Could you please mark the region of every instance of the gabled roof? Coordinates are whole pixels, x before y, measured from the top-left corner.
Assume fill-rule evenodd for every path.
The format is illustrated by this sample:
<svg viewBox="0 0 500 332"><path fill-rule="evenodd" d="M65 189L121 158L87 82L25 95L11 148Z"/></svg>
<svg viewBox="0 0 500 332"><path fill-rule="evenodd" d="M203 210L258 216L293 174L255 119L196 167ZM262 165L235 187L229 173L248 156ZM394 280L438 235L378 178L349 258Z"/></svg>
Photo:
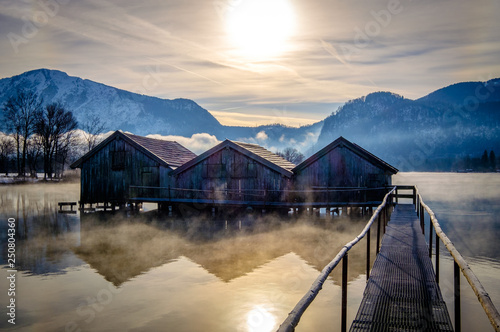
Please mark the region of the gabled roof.
<svg viewBox="0 0 500 332"><path fill-rule="evenodd" d="M103 148L105 146L118 137L122 138L128 143L158 162L163 165L174 169L180 166L190 160L196 157L196 154L195 154L180 144L174 141L169 141L149 138L121 132L122 131L116 131L93 149L69 166L72 168L77 168Z"/></svg>
<svg viewBox="0 0 500 332"><path fill-rule="evenodd" d="M332 150L338 147L346 147L354 153L366 160L379 167L394 174L398 173L398 169L397 169L371 153L356 144L349 141L342 136L337 139L301 163L294 168L292 172L296 173L301 171L313 163L327 154Z"/></svg>
<svg viewBox="0 0 500 332"><path fill-rule="evenodd" d="M290 177L293 175L292 170L296 165L258 145L254 144L233 141L226 139L226 140L214 147L206 151L197 157L184 164L171 174L176 175L196 165L215 153L227 147L229 147L245 155L270 168L280 173L285 176Z"/></svg>

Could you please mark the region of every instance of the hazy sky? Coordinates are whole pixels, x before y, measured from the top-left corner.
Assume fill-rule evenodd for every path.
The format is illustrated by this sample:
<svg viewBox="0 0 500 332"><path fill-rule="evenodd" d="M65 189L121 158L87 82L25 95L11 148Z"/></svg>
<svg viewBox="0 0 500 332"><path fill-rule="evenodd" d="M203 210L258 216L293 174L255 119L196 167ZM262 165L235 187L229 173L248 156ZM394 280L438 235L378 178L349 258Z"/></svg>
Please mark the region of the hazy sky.
<svg viewBox="0 0 500 332"><path fill-rule="evenodd" d="M32 69L45 68L62 70L72 76L77 76L120 88L163 98L190 98L210 111L224 124L240 124L251 125L279 122L289 125L309 124L324 118L346 101L379 90L395 92L409 98L418 98L438 88L460 81L485 80L500 76L500 1L496 0L364 0L165 0L121 1L73 0L0 0L0 78L9 77Z"/></svg>

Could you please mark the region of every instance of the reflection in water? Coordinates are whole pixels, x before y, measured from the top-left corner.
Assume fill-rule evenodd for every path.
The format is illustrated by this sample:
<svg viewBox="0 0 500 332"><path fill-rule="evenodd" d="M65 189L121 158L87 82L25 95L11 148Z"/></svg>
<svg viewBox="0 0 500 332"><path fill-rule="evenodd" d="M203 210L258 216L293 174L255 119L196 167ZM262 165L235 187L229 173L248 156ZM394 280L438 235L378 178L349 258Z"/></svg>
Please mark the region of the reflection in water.
<svg viewBox="0 0 500 332"><path fill-rule="evenodd" d="M1 205L0 216L3 220L10 218L15 218L17 224L16 233L16 259L18 263L18 269L30 274L53 274L64 273L64 268L81 265L83 263L69 252L68 247L79 245L79 218L75 215L57 214L57 202L68 199L67 192L74 192L75 184L36 185L4 186L0 188L0 201ZM7 223L1 223L0 228L2 244L7 238ZM7 254L2 245L2 259L6 262Z"/></svg>
<svg viewBox="0 0 500 332"><path fill-rule="evenodd" d="M156 218L153 212L132 218L106 214L72 215L57 214L57 201L77 200L78 185L48 185L0 187L1 213L4 218L15 216L18 222L17 259L20 269L18 298L25 304L19 310L19 326L32 330L159 330L184 331L269 331L275 329L333 256L363 228L366 220L352 220L340 217L332 221L289 220L284 223L269 217L250 220L231 220L215 223L204 220L179 221ZM318 300L318 307L310 310L310 318L305 317L301 323L307 329L313 330L330 325L333 315L321 312L326 308L332 310L332 299L338 299L339 273L333 275L325 285L323 292L325 298ZM349 278L354 282L364 271L364 247L352 251ZM0 327L6 327L5 322L0 322ZM5 252L2 256L5 265Z"/></svg>
<svg viewBox="0 0 500 332"><path fill-rule="evenodd" d="M272 331L276 324L275 318L267 309L262 306L254 306L252 310L248 313L247 320L248 331L255 332Z"/></svg>
<svg viewBox="0 0 500 332"><path fill-rule="evenodd" d="M500 261L500 209L500 174L493 173L471 174L447 173L403 173L395 177L394 182L401 184L406 183L416 184L425 201L435 213L444 231L463 255L473 258L484 257Z"/></svg>
<svg viewBox="0 0 500 332"><path fill-rule="evenodd" d="M14 217L18 221L17 260L19 267L17 297L20 303L17 326L22 330L54 331L58 330L189 331L273 331L308 289L321 270L338 252L345 243L353 239L364 227L365 221L336 217L333 221L304 219L282 223L272 218L242 220L242 230L238 219L215 224L204 220L177 221L156 217L153 212L127 219L118 214L114 216L94 214L82 215L57 214L57 201L78 201L79 184L48 184L0 187L0 214L3 219ZM495 303L499 303L500 250L498 241L500 176L484 178L480 175L460 174L464 179L455 174L431 174L403 173L394 180L399 183L418 185L427 203L433 208L449 237L464 254L490 294ZM297 331L339 330L341 269L337 268L301 320ZM349 266L348 319L354 319L365 285L365 240L350 252ZM466 295L468 284L463 280L463 329L488 328L478 316L484 315L473 295ZM452 266L443 254L441 287L449 308L453 311ZM0 225L3 265L6 261L6 224ZM1 304L8 300L5 292L0 292ZM372 232L372 254L375 247L375 232ZM6 320L0 320L0 328L7 327ZM5 281L2 277L0 288L5 289Z"/></svg>
<svg viewBox="0 0 500 332"><path fill-rule="evenodd" d="M108 280L117 286L128 280L153 268L172 261L180 257L185 257L198 264L221 280L227 282L246 275L262 265L288 253L294 253L300 256L306 263L320 271L338 252L344 244L356 236L364 226L366 220L354 220L343 218L330 222L323 220L318 226L304 220L280 222L272 217L265 217L254 221L252 225L239 230L237 221L230 230L223 224L219 227L205 227L211 221L199 220L186 222L182 220L165 222L154 220L147 221L139 217L124 221L118 216L102 222L97 220L94 215L82 216L80 236L82 244L73 251ZM352 251L353 263L350 268L350 278L353 279L363 272L363 250L360 246ZM201 240L197 235L202 229L206 234ZM340 273L332 275L335 280L340 280Z"/></svg>

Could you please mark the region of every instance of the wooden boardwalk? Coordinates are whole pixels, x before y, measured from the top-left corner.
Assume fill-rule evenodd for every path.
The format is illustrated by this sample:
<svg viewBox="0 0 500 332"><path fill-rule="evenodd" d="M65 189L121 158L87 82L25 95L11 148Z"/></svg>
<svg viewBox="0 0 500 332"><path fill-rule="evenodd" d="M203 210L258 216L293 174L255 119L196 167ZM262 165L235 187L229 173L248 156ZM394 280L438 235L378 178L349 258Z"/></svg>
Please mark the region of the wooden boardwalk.
<svg viewBox="0 0 500 332"><path fill-rule="evenodd" d="M380 252L375 261L364 294L359 310L351 326L350 331L453 331L452 325L447 308L436 280L432 263L429 257L429 250L425 241L415 209L413 204L398 204L393 212L382 241Z"/></svg>

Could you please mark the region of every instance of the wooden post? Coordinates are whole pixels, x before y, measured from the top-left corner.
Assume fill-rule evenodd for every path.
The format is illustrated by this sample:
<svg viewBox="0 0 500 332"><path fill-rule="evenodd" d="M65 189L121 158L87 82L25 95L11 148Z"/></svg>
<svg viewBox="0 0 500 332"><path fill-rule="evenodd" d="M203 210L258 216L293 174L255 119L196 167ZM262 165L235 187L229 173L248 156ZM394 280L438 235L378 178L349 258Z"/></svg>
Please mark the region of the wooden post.
<svg viewBox="0 0 500 332"><path fill-rule="evenodd" d="M385 220L387 219L386 208L384 207L382 211L383 215L383 234L385 234L386 230L387 221Z"/></svg>
<svg viewBox="0 0 500 332"><path fill-rule="evenodd" d="M348 267L348 253L346 253L342 260L342 298L341 319L341 330L342 332L346 332L347 324L347 289Z"/></svg>
<svg viewBox="0 0 500 332"><path fill-rule="evenodd" d="M327 207L326 206L327 210L327 215L329 215L330 207L330 202L329 187L327 187L327 195L326 199Z"/></svg>
<svg viewBox="0 0 500 332"><path fill-rule="evenodd" d="M379 213L378 217L377 230L377 235L376 250L376 254L380 253L379 252L380 242L380 228L381 220L381 216Z"/></svg>
<svg viewBox="0 0 500 332"><path fill-rule="evenodd" d="M433 259L432 258L432 254L433 238L433 226L432 221L430 221L429 234L429 258Z"/></svg>
<svg viewBox="0 0 500 332"><path fill-rule="evenodd" d="M436 274L436 281L439 285L439 237L437 233L436 234L436 254Z"/></svg>
<svg viewBox="0 0 500 332"><path fill-rule="evenodd" d="M461 310L460 289L460 269L456 261L454 261L454 292L455 298L454 302L455 306L455 330L456 332L460 332L461 330Z"/></svg>
<svg viewBox="0 0 500 332"><path fill-rule="evenodd" d="M420 205L419 210L420 208L420 221L422 232L422 234L426 235L425 234L425 218L423 205Z"/></svg>
<svg viewBox="0 0 500 332"><path fill-rule="evenodd" d="M366 237L367 235L367 253L366 270L366 279L368 282L370 271L370 230L369 228Z"/></svg>

